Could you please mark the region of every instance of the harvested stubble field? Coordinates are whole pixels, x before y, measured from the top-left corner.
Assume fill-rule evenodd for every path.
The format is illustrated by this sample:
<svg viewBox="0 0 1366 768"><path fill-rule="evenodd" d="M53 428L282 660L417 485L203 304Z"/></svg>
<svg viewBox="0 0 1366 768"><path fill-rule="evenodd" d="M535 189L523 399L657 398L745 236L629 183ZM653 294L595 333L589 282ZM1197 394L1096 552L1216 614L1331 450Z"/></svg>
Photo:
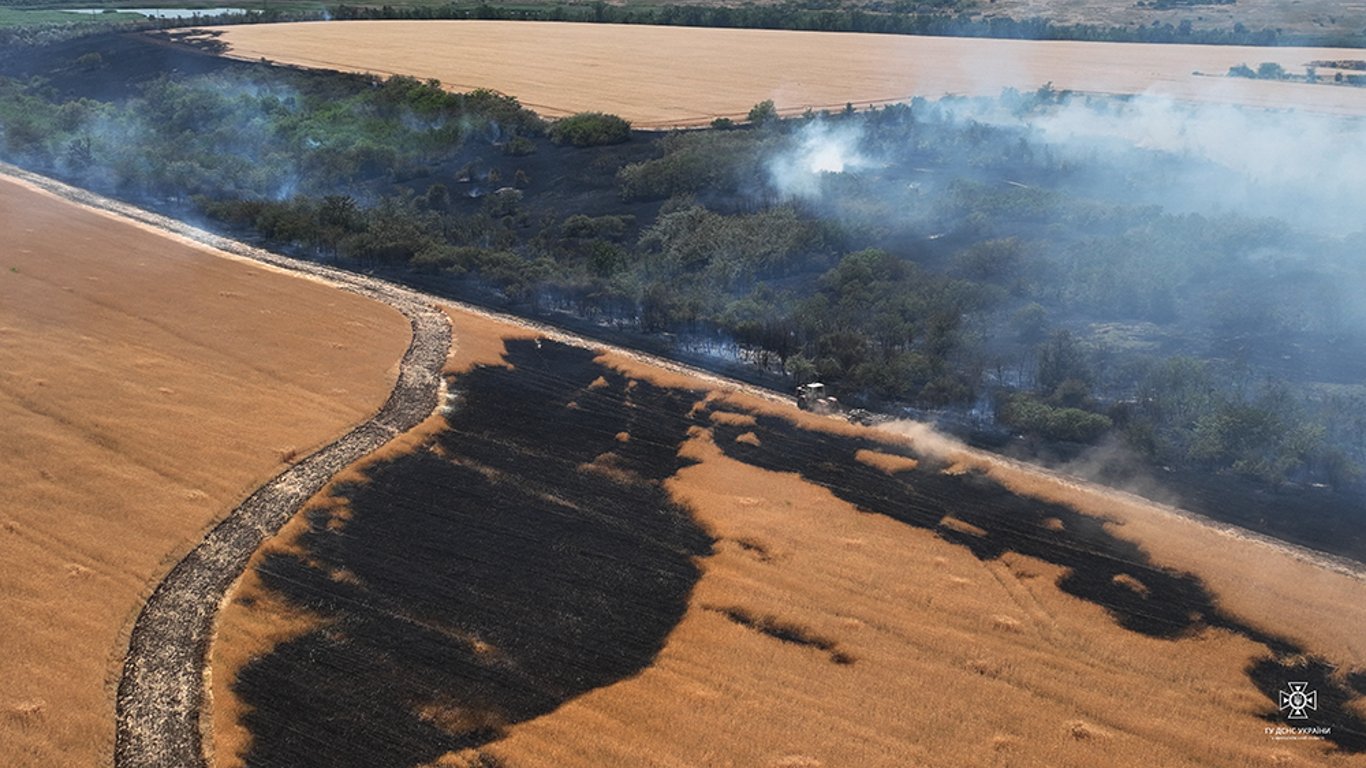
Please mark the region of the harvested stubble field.
<svg viewBox="0 0 1366 768"><path fill-rule="evenodd" d="M492 88L515 96L531 108L552 118L585 110L619 114L639 127L703 125L720 116L742 119L754 104L771 98L782 113L906 101L913 96L996 95L1006 86L1029 91L1051 81L1058 89L1125 94L1150 93L1174 98L1265 107L1295 107L1342 114L1366 114L1366 89L1221 77L1233 66L1273 61L1298 74L1309 61L1360 58L1358 51L1326 48L1275 48L972 39L842 33L492 21L356 21L234 26L214 29L231 57L316 68L436 78L452 90Z"/></svg>
<svg viewBox="0 0 1366 768"><path fill-rule="evenodd" d="M0 737L0 753L6 766L100 765L110 763L114 728L114 693L132 623L152 586L212 523L290 460L341 434L384 403L410 335L404 316L379 303L195 246L0 178L0 488Z"/></svg>
<svg viewBox="0 0 1366 768"><path fill-rule="evenodd" d="M448 413L340 478L257 554L222 615L212 656L215 765L796 766L884 765L1219 766L1366 765L1362 670L1366 665L1366 587L1358 574L1322 567L1289 550L1238 537L1131 499L1039 478L915 430L875 431L807 415L741 391L623 354L593 352L479 315L451 310L457 345ZM1276 692L1289 680L1309 680L1321 696L1314 724L1333 727L1328 741L1273 742Z"/></svg>

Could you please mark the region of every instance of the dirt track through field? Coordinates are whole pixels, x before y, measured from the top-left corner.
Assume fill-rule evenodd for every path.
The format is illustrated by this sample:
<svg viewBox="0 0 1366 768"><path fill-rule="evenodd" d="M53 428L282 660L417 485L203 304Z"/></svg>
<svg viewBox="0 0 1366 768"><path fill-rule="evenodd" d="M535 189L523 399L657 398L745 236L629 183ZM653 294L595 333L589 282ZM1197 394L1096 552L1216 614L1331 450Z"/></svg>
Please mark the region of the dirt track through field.
<svg viewBox="0 0 1366 768"><path fill-rule="evenodd" d="M771 30L695 28L541 22L455 21L357 21L245 25L217 29L230 57L252 61L262 59L303 67L435 78L452 90L491 88L517 97L523 104L550 118L592 109L618 114L642 128L701 125L723 116L742 120L752 105L771 98L782 113L908 101L913 96L936 98L949 94L996 96L1005 87L1031 91L1050 81L1057 89L1122 94L1150 93L1183 100L1366 115L1366 88L1224 77L1231 66L1277 62L1291 74L1303 74L1309 61L1360 58L1360 51L1326 48L1261 48L1230 46L1007 40Z"/></svg>
<svg viewBox="0 0 1366 768"><path fill-rule="evenodd" d="M224 596L261 543L288 520L300 506L321 489L333 475L424 420L433 411L440 389L440 373L450 345L450 327L443 314L402 289L370 283L362 278L346 278L339 285L387 303L403 312L412 323L413 341L401 362L399 380L388 401L374 417L279 475L244 501L171 571L154 592L135 624L118 692L115 766L185 768L203 763L199 721L204 689L204 666L215 615Z"/></svg>
<svg viewBox="0 0 1366 768"><path fill-rule="evenodd" d="M180 768L204 764L199 719L203 696L205 655L219 603L258 545L282 525L337 472L427 418L439 402L442 370L452 341L447 316L413 292L358 275L282 258L13 168L2 167L6 173L83 204L109 210L205 244L332 283L337 287L386 303L403 313L412 326L412 341L400 363L398 382L380 411L337 440L306 457L257 490L207 534L204 540L176 565L154 591L134 625L117 695L116 766L160 766Z"/></svg>
<svg viewBox="0 0 1366 768"><path fill-rule="evenodd" d="M450 343L450 329L443 314L398 288L341 282L345 286L390 304L404 313L412 323L413 341L402 361L399 380L388 401L374 417L281 474L246 499L167 575L148 601L133 630L117 700L118 723L115 766L162 766L180 768L203 764L199 719L204 689L204 664L217 608L255 549L336 473L424 420L434 408L440 386L440 374Z"/></svg>
<svg viewBox="0 0 1366 768"><path fill-rule="evenodd" d="M134 620L158 581L236 504L292 462L339 437L377 411L392 390L412 334L406 317L387 305L247 259L233 258L103 211L79 205L11 176L0 181L0 521L0 754L9 768L110 765L115 742L115 692Z"/></svg>

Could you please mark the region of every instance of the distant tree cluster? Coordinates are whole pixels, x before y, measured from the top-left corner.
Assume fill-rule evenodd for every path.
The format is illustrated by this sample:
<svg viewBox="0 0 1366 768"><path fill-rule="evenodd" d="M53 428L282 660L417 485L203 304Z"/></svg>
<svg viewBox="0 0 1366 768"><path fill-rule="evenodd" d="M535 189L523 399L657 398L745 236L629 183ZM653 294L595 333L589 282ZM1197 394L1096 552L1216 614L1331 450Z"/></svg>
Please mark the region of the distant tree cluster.
<svg viewBox="0 0 1366 768"><path fill-rule="evenodd" d="M1233 77L1238 77L1252 79L1277 80L1286 79L1288 75L1283 66L1275 62L1262 62L1255 70L1245 64L1241 64L1231 67L1228 74Z"/></svg>
<svg viewBox="0 0 1366 768"><path fill-rule="evenodd" d="M1231 386L1220 380L1207 362L1185 357L1176 357L1154 362L1140 381L1135 400L1118 411L1122 426L1131 443L1156 460L1167 463L1193 463L1240 474L1270 484L1280 484L1294 476L1315 475L1340 486L1354 481L1360 473L1349 454L1326 439L1327 431L1322 419L1355 421L1366 426L1345 402L1321 404L1316 415L1282 382L1268 382L1247 389Z"/></svg>

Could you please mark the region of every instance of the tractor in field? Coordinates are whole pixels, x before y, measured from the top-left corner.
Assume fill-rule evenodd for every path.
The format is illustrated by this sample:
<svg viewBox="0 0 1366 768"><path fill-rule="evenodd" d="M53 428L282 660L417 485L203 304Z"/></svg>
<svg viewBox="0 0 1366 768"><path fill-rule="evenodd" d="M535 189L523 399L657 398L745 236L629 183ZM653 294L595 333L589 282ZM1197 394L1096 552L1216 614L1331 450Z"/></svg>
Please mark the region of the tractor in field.
<svg viewBox="0 0 1366 768"><path fill-rule="evenodd" d="M827 394L825 386L820 382L801 385L796 389L796 401L799 409L821 415L844 416L849 422L869 426L881 420L874 414L862 408L857 408L850 410L843 407L836 398Z"/></svg>
<svg viewBox="0 0 1366 768"><path fill-rule="evenodd" d="M842 408L835 398L827 395L824 383L809 383L798 386L796 392L797 405L799 409L823 415L837 414L842 412Z"/></svg>

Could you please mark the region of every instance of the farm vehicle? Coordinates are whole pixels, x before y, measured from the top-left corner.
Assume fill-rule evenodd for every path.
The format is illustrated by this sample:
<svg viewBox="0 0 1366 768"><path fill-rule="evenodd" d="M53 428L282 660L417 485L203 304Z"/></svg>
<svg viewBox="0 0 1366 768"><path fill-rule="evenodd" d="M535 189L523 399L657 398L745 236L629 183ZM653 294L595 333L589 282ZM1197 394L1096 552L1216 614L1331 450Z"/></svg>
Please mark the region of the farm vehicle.
<svg viewBox="0 0 1366 768"><path fill-rule="evenodd" d="M817 382L799 385L796 391L796 402L799 409L821 415L843 416L851 423L871 425L877 421L873 413L861 408L846 409L835 397L828 395L824 384Z"/></svg>

